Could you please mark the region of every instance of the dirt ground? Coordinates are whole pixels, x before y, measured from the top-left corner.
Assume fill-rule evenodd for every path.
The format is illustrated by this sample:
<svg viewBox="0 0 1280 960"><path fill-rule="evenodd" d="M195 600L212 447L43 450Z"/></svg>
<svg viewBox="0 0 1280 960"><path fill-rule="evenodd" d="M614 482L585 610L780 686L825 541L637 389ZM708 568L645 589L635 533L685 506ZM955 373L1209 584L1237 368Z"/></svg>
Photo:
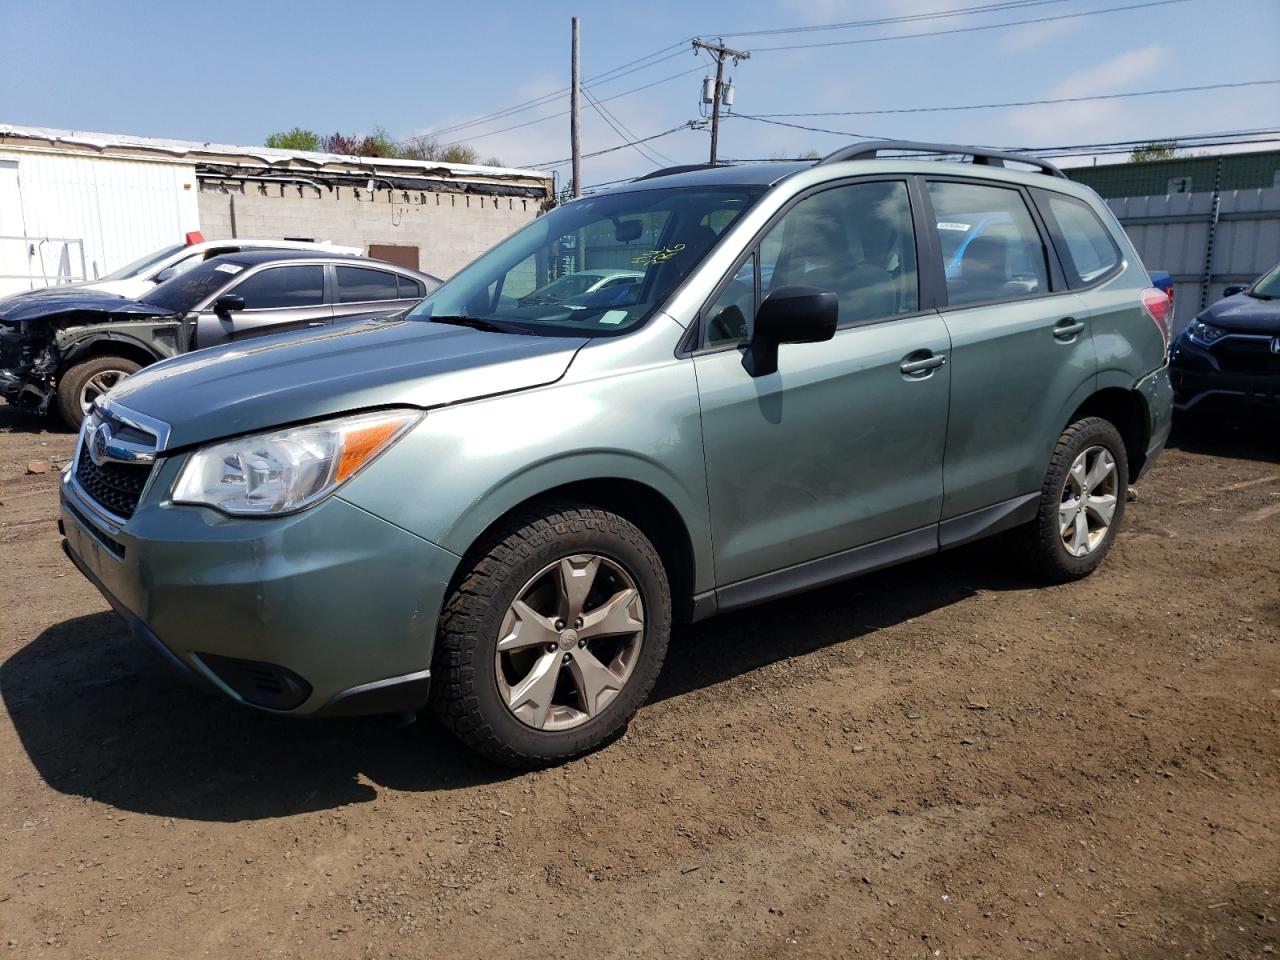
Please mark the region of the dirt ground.
<svg viewBox="0 0 1280 960"><path fill-rule="evenodd" d="M678 631L658 690L623 739L599 754L553 771L516 775L471 758L430 721L400 728L385 720L301 722L260 715L189 689L150 659L59 551L55 469L71 455L72 437L0 407L0 957L184 957L947 957L1259 958L1280 949L1280 430L1262 424L1183 437L1141 484L1113 554L1091 580L1046 590L1010 571L996 548L974 547ZM34 459L51 464L48 474L25 473Z"/></svg>

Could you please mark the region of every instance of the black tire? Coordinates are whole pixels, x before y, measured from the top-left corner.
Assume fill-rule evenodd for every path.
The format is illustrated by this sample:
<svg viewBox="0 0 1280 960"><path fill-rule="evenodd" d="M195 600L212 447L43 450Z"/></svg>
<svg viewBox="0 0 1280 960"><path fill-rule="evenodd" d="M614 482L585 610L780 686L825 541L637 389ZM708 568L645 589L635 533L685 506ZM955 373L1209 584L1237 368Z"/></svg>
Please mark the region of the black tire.
<svg viewBox="0 0 1280 960"><path fill-rule="evenodd" d="M615 739L650 694L665 657L670 635L671 601L666 573L655 548L639 529L617 514L581 504L556 502L515 515L469 552L441 616L433 659L432 706L444 725L467 745L496 762L519 769L546 767L573 759ZM587 552L603 556L624 568L638 588L644 613L644 629L635 666L615 698L596 715L569 730L546 731L524 724L508 707L500 691L494 665L502 619L522 588L542 569L564 557Z"/></svg>
<svg viewBox="0 0 1280 960"><path fill-rule="evenodd" d="M1129 472L1126 450L1119 432L1111 422L1099 417L1088 417L1069 424L1056 443L1042 488L1036 520L1017 532L1022 538L1022 555L1034 570L1052 582L1062 583L1080 579L1092 573L1102 562L1112 545L1122 522L1126 504ZM1082 452L1094 446L1101 446L1111 454L1116 466L1116 502L1114 514L1104 537L1090 552L1081 557L1073 556L1067 549L1059 523L1059 509L1062 505L1067 476L1073 463Z"/></svg>
<svg viewBox="0 0 1280 960"><path fill-rule="evenodd" d="M57 388L57 406L60 417L72 429L78 430L84 418L80 400L83 389L93 378L105 373L116 372L128 377L143 368L133 360L115 355L95 356L69 368L60 376Z"/></svg>

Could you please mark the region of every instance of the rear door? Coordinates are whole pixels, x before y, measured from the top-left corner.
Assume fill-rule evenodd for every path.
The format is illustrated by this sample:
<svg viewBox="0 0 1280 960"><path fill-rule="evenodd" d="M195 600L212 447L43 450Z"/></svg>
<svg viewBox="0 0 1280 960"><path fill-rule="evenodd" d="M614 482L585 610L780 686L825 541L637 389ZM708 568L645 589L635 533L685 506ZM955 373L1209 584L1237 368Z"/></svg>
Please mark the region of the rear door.
<svg viewBox="0 0 1280 960"><path fill-rule="evenodd" d="M395 312L412 306L424 296L422 283L392 271L363 266L336 265L334 269L336 282L333 311L335 321L354 316L373 316Z"/></svg>
<svg viewBox="0 0 1280 960"><path fill-rule="evenodd" d="M1096 375L1096 358L1087 315L1080 297L1067 291L1061 267L1025 191L1015 185L932 177L925 184L936 245L930 264L945 291L944 319L952 342L950 421L946 440L944 521L1039 492L1052 450L1074 397L1088 395Z"/></svg>
<svg viewBox="0 0 1280 960"><path fill-rule="evenodd" d="M197 321L196 346L202 348L232 341L300 328L326 326L332 321L332 306L325 302L325 267L320 264L277 264L258 269L221 291L219 296L232 295L243 297L246 307L242 310L220 312L215 309L217 297L201 312Z"/></svg>

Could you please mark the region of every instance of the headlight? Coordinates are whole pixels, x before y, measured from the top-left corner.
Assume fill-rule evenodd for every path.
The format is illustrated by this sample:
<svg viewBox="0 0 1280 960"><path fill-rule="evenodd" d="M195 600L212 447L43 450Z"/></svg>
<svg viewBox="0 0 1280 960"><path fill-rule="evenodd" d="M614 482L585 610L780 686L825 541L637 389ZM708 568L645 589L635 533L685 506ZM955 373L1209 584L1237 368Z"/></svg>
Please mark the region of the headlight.
<svg viewBox="0 0 1280 960"><path fill-rule="evenodd" d="M1205 322L1197 318L1188 325L1188 335L1192 341L1204 346L1210 346L1226 335L1226 331Z"/></svg>
<svg viewBox="0 0 1280 960"><path fill-rule="evenodd" d="M172 490L172 502L208 506L229 514L252 516L276 515L300 510L329 494L388 448L424 416L420 411L395 410L372 413L239 438L205 447L190 456Z"/></svg>

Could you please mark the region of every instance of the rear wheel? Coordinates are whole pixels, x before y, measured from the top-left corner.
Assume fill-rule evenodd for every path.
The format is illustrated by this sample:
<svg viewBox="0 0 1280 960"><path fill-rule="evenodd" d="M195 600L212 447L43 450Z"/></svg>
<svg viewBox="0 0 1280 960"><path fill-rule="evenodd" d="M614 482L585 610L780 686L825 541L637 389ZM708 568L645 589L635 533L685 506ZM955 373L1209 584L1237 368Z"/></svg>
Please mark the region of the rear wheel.
<svg viewBox="0 0 1280 960"><path fill-rule="evenodd" d="M665 573L655 548L633 524L610 512L581 505L559 504L512 519L467 560L471 564L447 602L438 633L432 699L441 720L464 742L495 761L522 768L551 765L588 752L618 735L651 691L665 656L670 631L670 594Z"/></svg>
<svg viewBox="0 0 1280 960"><path fill-rule="evenodd" d="M1072 423L1057 441L1041 492L1037 519L1022 532L1026 552L1032 564L1050 579L1061 582L1082 578L1098 567L1111 547L1123 516L1127 495L1128 461L1123 441L1114 425L1100 417L1089 417Z"/></svg>
<svg viewBox="0 0 1280 960"><path fill-rule="evenodd" d="M120 356L109 355L94 357L67 369L59 379L57 390L57 404L59 413L66 424L74 429L78 429L94 401L126 378L142 368L137 362Z"/></svg>

